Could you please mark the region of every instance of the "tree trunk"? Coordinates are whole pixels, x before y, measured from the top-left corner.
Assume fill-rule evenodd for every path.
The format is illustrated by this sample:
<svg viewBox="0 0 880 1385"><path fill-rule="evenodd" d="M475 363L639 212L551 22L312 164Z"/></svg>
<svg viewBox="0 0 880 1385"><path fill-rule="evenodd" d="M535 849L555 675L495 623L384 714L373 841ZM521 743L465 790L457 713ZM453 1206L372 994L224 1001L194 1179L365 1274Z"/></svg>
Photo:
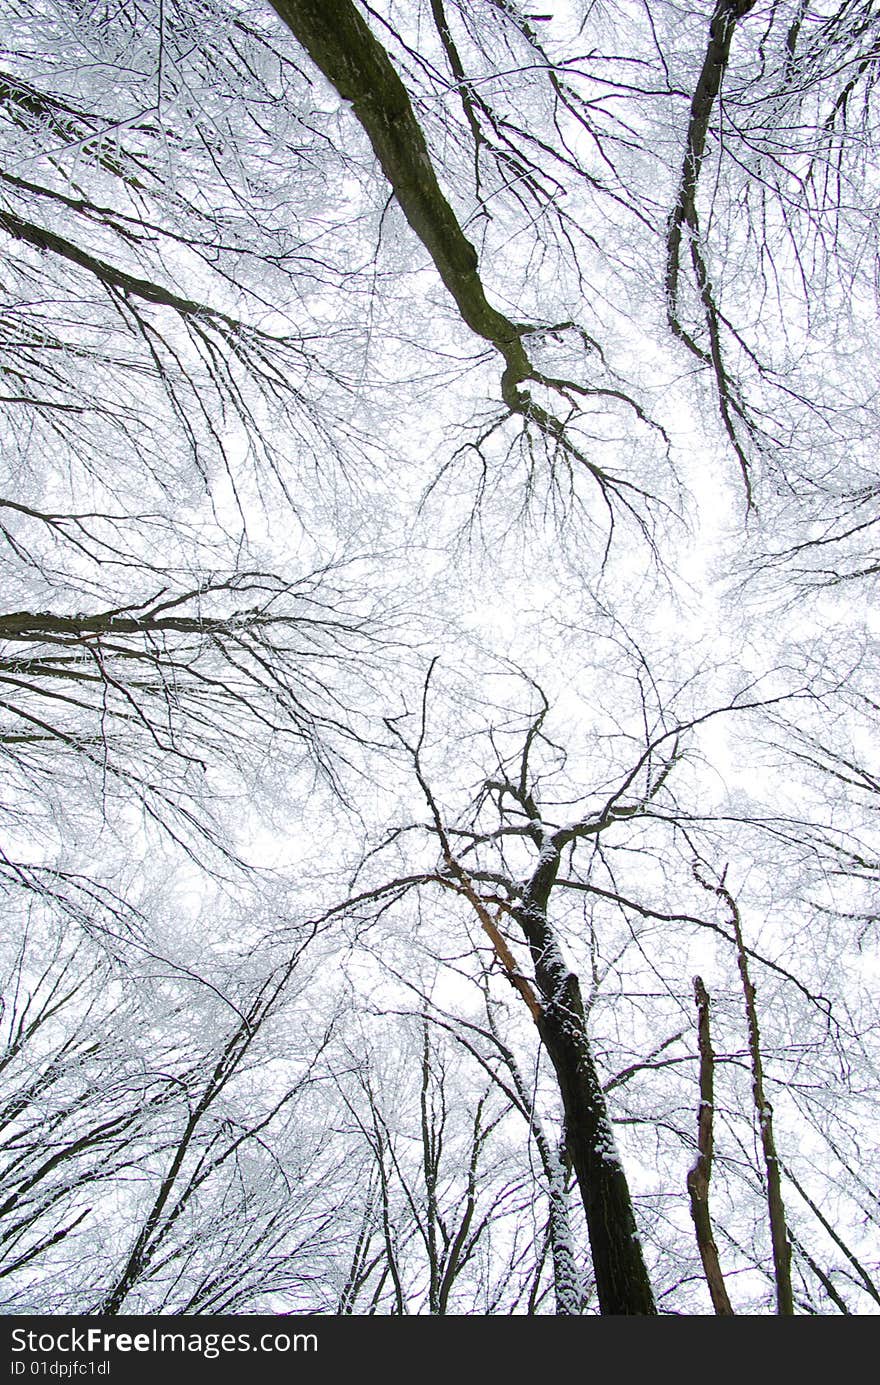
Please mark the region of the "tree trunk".
<svg viewBox="0 0 880 1385"><path fill-rule="evenodd" d="M576 1176L586 1216L601 1314L655 1315L657 1311L638 1235L630 1190L616 1147L605 1098L590 1048L578 978L567 968L547 918L547 902L558 872L559 850L546 847L520 907L513 911L528 941L535 966L535 979L542 1003L537 1027L554 1067L564 1108L568 1154Z"/></svg>

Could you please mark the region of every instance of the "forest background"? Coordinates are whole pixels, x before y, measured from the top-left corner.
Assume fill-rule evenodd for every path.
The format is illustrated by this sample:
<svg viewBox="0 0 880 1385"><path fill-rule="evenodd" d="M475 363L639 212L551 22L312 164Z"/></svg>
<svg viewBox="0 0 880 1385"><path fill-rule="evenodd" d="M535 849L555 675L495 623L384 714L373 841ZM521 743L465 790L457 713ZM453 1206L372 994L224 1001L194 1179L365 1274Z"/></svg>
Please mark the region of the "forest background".
<svg viewBox="0 0 880 1385"><path fill-rule="evenodd" d="M878 1312L878 668L877 105L880 11L874 0L554 0L539 11L502 0L7 0L0 25L0 440L4 481L0 498L0 968L0 1292L4 1314L857 1314Z"/></svg>

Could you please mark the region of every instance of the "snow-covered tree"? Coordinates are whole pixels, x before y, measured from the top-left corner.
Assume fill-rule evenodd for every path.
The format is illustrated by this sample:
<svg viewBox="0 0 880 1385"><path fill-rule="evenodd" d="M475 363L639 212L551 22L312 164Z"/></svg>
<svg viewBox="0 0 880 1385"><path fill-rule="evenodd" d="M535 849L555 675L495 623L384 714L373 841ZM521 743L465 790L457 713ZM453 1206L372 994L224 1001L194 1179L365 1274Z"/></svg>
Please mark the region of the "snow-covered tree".
<svg viewBox="0 0 880 1385"><path fill-rule="evenodd" d="M870 1L718 0L713 5L554 0L537 13L515 0L10 0L0 21L0 883L5 924L0 1273L8 1312L681 1313L877 1311L876 1035L868 988L877 963L876 629L870 610L876 551L877 10Z"/></svg>

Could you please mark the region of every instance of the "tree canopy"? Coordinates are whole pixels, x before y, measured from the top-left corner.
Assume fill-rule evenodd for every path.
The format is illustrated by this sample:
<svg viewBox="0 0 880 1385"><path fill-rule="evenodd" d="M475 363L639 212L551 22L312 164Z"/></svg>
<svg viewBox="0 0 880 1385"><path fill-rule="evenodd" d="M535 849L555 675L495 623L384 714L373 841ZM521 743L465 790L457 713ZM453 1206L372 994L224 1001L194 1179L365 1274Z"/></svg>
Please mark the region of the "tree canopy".
<svg viewBox="0 0 880 1385"><path fill-rule="evenodd" d="M871 0L554 1L537 11L511 0L10 0L0 24L0 754L0 1114L0 1295L7 1314L867 1314L880 1307L876 980L878 958L877 561L877 78L880 13Z"/></svg>

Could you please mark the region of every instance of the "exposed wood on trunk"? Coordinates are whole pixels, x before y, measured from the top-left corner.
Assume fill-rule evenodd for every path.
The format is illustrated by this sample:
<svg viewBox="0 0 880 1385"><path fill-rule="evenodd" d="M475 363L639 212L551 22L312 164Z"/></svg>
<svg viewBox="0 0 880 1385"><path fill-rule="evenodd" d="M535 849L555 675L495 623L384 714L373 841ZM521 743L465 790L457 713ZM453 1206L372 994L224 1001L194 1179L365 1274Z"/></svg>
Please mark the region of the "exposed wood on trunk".
<svg viewBox="0 0 880 1385"><path fill-rule="evenodd" d="M577 1179L586 1217L601 1314L655 1315L657 1311L640 1244L628 1182L616 1148L605 1096L587 1035L584 1008L578 978L567 968L548 916L548 903L558 877L562 848L594 827L583 823L550 835L541 828L539 809L528 786L528 752L544 718L540 713L526 738L518 785L506 784L504 789L519 802L531 822L530 834L539 851L537 863L518 900L506 906L506 912L519 925L530 952L534 970L534 985L519 975L515 962L469 875L456 858L436 799L422 767L421 754L426 731L427 697L436 658L431 663L423 689L420 736L414 745L407 743L392 720L385 724L412 756L414 772L431 814L446 870L491 937L490 923L505 947L500 956L510 979L520 977L522 993L555 1070L565 1120L566 1150Z"/></svg>
<svg viewBox="0 0 880 1385"><path fill-rule="evenodd" d="M710 999L702 980L698 975L693 982L698 1014L698 1040L700 1061L699 1078L700 1098L698 1120L698 1156L687 1176L687 1184L698 1247L716 1315L734 1315L722 1274L709 1211L709 1192L713 1154L714 1083L714 1055L712 1050L709 1013Z"/></svg>

